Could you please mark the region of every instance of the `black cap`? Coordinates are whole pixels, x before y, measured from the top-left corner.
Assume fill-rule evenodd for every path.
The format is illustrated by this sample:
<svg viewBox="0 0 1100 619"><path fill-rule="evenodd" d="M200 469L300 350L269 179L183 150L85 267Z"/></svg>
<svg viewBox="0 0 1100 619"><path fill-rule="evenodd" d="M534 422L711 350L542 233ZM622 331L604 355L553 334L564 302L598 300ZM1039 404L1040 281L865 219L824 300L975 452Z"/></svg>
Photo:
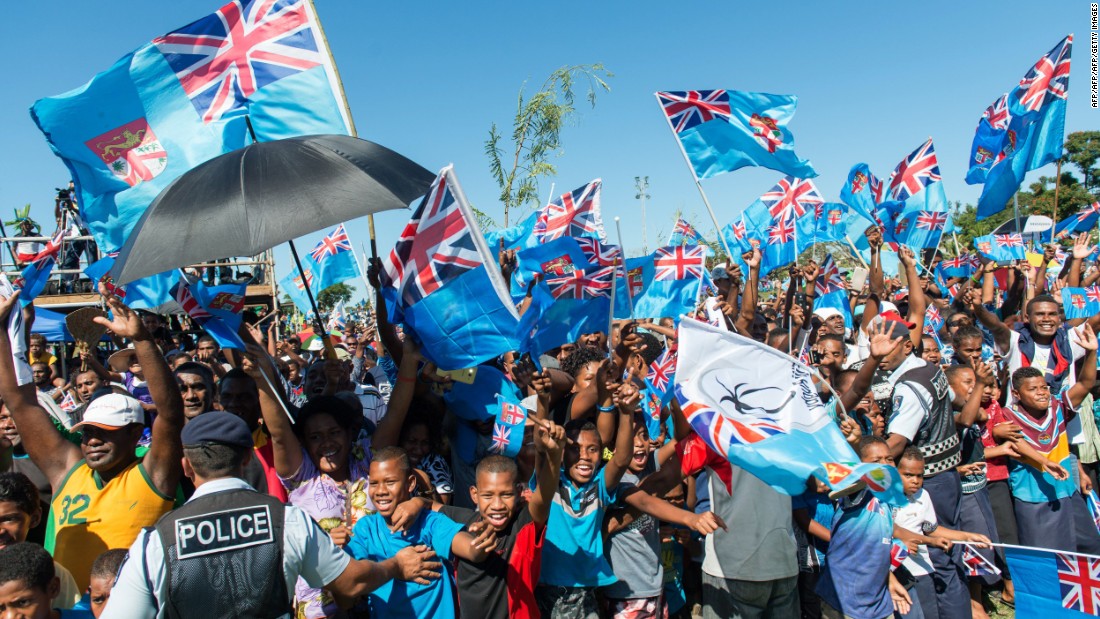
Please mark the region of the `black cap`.
<svg viewBox="0 0 1100 619"><path fill-rule="evenodd" d="M232 413L221 411L209 411L198 416L186 424L181 434L181 442L185 447L198 446L206 444L216 444L246 448L250 448L254 446L252 435L245 421Z"/></svg>

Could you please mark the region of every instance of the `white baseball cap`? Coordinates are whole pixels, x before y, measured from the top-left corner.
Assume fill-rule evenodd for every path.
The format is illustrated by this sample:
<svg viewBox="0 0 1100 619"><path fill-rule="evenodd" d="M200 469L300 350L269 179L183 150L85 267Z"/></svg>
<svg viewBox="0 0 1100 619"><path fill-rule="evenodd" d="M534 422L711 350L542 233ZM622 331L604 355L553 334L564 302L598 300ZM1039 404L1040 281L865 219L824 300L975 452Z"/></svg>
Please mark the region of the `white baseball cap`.
<svg viewBox="0 0 1100 619"><path fill-rule="evenodd" d="M99 397L89 403L84 412L82 422L73 426L74 430L86 425L91 425L110 430L121 428L133 424L143 424L145 415L140 401L130 396L115 393L111 393Z"/></svg>
<svg viewBox="0 0 1100 619"><path fill-rule="evenodd" d="M813 315L824 321L834 316L843 316L842 312L836 308L832 307L822 307L814 310Z"/></svg>

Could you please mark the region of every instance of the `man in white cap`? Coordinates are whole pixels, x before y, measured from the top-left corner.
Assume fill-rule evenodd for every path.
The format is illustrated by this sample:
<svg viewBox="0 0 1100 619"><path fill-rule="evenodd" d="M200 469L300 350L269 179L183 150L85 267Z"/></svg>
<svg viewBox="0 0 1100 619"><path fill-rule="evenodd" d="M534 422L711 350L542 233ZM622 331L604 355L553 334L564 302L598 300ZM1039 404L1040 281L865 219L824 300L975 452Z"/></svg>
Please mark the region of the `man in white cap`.
<svg viewBox="0 0 1100 619"><path fill-rule="evenodd" d="M14 359L7 329L0 329L0 395L11 412L23 438L23 444L32 461L43 471L55 491L51 506L51 536L44 543L57 561L72 572L81 590L86 589L93 560L105 550L129 547L142 527L151 525L171 509L182 473L180 432L184 424L181 397L168 367L140 318L115 298L105 294L114 320L96 319L119 336L133 340L159 414L152 428L152 441L148 452L140 460L134 453L144 428L145 414L138 399L110 392L88 403L82 422L73 428L83 433L81 444L76 446L62 436L36 398L34 384L19 385L14 365L27 363L24 358ZM0 323L5 323L13 308L18 308L18 293L9 298L0 298Z"/></svg>

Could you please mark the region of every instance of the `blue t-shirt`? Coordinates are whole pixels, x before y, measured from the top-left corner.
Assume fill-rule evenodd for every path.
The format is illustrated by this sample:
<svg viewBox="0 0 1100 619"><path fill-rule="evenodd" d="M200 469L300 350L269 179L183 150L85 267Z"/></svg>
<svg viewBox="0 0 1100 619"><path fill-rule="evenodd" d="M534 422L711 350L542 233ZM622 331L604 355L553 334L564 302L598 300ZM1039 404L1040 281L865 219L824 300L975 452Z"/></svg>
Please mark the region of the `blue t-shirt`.
<svg viewBox="0 0 1100 619"><path fill-rule="evenodd" d="M60 614L60 619L94 619L94 616L91 610L80 608L76 608L72 609L56 609Z"/></svg>
<svg viewBox="0 0 1100 619"><path fill-rule="evenodd" d="M864 490L856 494L842 499L833 520L826 562L816 588L817 594L833 608L854 619L882 619L893 615L893 606L888 587L891 564L890 552L892 547L893 521L888 507L873 496L871 492Z"/></svg>
<svg viewBox="0 0 1100 619"><path fill-rule="evenodd" d="M380 561L393 557L403 548L423 544L434 550L443 566L443 574L428 585L397 580L389 581L370 594L371 615L376 618L405 617L412 619L423 617L454 617L456 612L454 591L452 586L451 549L453 539L464 526L439 513L424 509L407 532L391 532L383 516L376 513L360 518L354 528L352 537L347 546L348 552L357 559Z"/></svg>
<svg viewBox="0 0 1100 619"><path fill-rule="evenodd" d="M608 585L617 581L606 558L602 529L606 508L615 502L615 497L605 489L605 469L601 469L590 482L578 488L562 471L559 487L551 505L543 551L540 584L568 587L595 587ZM536 480L533 476L530 487L535 488Z"/></svg>
<svg viewBox="0 0 1100 619"><path fill-rule="evenodd" d="M831 528L836 510L835 503L830 499L827 493L819 493L808 489L808 491L792 498L792 510L805 509L812 520L826 528ZM796 528L796 537L799 537L799 562L800 568L816 568L824 565L828 543Z"/></svg>

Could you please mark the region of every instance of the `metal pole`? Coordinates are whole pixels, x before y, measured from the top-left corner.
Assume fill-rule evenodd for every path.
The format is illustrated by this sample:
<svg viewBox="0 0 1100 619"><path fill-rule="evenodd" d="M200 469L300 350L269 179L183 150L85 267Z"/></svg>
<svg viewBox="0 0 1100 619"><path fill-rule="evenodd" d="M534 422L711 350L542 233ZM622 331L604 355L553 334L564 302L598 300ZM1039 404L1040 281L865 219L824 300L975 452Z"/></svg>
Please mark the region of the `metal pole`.
<svg viewBox="0 0 1100 619"><path fill-rule="evenodd" d="M1018 190L1013 196L1014 213L1014 217L1016 232L1022 234L1022 229L1020 223L1020 217L1018 201Z"/></svg>
<svg viewBox="0 0 1100 619"><path fill-rule="evenodd" d="M721 227L697 176L693 167L680 139L672 125L670 119L665 115L666 122L684 158L686 164L690 170L696 186L702 198L708 212L716 229L718 238L731 261L734 255L722 233ZM660 105L659 96L655 92L655 97Z"/></svg>
<svg viewBox="0 0 1100 619"><path fill-rule="evenodd" d="M630 312L633 317L634 309L632 295L630 284L625 267L625 250L622 250L623 264L622 270L624 274L624 279L626 283L626 289ZM620 221L620 219L617 215L614 219L619 240L620 248L622 248L622 239ZM614 312L614 306L611 311ZM616 269L617 274L618 269Z"/></svg>

